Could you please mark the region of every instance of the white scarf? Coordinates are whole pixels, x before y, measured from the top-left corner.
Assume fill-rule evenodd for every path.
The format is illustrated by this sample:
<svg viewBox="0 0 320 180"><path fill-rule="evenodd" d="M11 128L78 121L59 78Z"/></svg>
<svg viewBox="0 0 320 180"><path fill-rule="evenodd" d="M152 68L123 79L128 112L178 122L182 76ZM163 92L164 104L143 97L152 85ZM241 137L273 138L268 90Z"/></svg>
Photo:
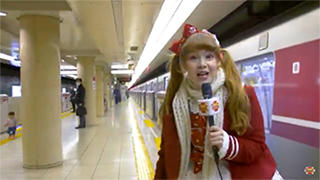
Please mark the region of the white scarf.
<svg viewBox="0 0 320 180"><path fill-rule="evenodd" d="M185 78L175 96L172 104L173 108L174 117L181 147L181 159L180 166L179 179L184 179L189 167L190 160L191 142L191 129L190 110L195 113L199 111L196 103L198 99L203 99L202 95L201 90L194 90L192 82ZM206 131L205 146L204 159L202 171L202 177L205 179L214 179L217 177L219 177L217 171L212 150L208 143L207 137L208 135L208 131ZM217 75L213 80L211 84L213 95L219 98L220 102L225 103L227 95L227 91L224 86L225 78L225 74L222 68L218 68ZM215 123L217 126L222 127L223 123L224 112L223 107L218 114L214 115ZM190 108L189 110L188 100L190 100ZM209 126L207 122L207 130Z"/></svg>

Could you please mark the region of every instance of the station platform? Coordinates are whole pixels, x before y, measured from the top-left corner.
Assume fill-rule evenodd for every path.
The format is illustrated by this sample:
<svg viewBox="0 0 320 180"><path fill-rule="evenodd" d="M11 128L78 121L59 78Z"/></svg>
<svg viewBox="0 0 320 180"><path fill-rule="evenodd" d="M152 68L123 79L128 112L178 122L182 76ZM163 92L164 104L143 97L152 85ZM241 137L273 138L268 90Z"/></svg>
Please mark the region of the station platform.
<svg viewBox="0 0 320 180"><path fill-rule="evenodd" d="M78 130L74 128L78 123L77 116L73 113L62 115L62 129L63 159L64 161L62 166L46 169L27 169L23 168L22 138L18 136L16 139L3 143L0 147L0 154L1 158L0 165L0 179L4 180L21 179L66 179L127 179L141 179L150 178L154 173L154 169L153 164L157 161L157 157L150 158L147 147L152 147L153 153L157 153L157 147L155 141L145 145L141 135L141 131L138 127L138 119L143 117L143 115L133 101L127 101L114 106L106 113L105 117L98 119L98 125L92 126L87 126L87 128ZM7 134L1 135L1 140L7 137Z"/></svg>
<svg viewBox="0 0 320 180"><path fill-rule="evenodd" d="M78 130L74 128L78 125L78 117L73 113L67 113L61 114L62 127L63 165L56 167L45 169L29 169L23 168L23 162L22 143L23 131L18 131L16 140L6 140L7 134L0 135L0 180L21 180L25 179L32 180L47 180L96 179L124 180L137 179L144 180L153 179L158 158L157 152L160 148L161 138L161 132L158 124L149 118L147 114L130 98L130 99L114 106L108 110L103 118L98 118L98 124ZM303 179L317 179L319 175L311 176L307 176L304 172L304 168L311 164L316 169L318 169L317 159L319 158L317 150L306 145L295 142L266 132L266 141L277 163L279 172L285 177L303 177ZM291 159L292 153L285 153L285 146L294 149L293 154L302 154L293 160ZM293 161L299 161L299 163L293 163Z"/></svg>

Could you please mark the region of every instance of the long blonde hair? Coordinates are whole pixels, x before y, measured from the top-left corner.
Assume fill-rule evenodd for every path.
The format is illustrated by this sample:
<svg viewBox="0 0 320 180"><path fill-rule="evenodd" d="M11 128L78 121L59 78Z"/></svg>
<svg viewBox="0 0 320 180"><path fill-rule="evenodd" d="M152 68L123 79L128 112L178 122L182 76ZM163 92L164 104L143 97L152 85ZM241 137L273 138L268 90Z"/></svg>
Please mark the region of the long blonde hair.
<svg viewBox="0 0 320 180"><path fill-rule="evenodd" d="M213 39L209 36L203 33L198 33L189 37L183 46L182 45L181 56L175 55L170 63L170 80L166 92L165 98L163 103L159 111L159 117L162 118L164 114L169 114L173 112L172 107L172 103L176 93L178 90L182 82L184 77L180 67L182 66L179 61L183 61L184 57L189 51L194 51L205 48L214 51L218 60L221 64L221 66L224 70L226 77L225 86L228 92L228 97L226 106L228 114L231 120L231 125L230 129L236 131L238 135L243 135L250 126L250 113L251 108L249 99L242 85L241 78L239 73L235 65L233 60L228 52L215 44Z"/></svg>
<svg viewBox="0 0 320 180"><path fill-rule="evenodd" d="M228 52L224 49L220 49L220 53L222 54L221 65L224 70L226 77L225 86L228 91L228 98L226 106L229 115L231 120L231 124L230 129L236 131L238 135L243 135L246 131L249 126L250 128L250 122L249 124L250 119L251 109L250 101L243 87L242 88L242 83L240 75L233 60Z"/></svg>
<svg viewBox="0 0 320 180"><path fill-rule="evenodd" d="M170 68L169 66L170 74L170 78L168 86L166 90L166 93L163 104L161 106L159 112L159 116L162 120L162 116L166 114L169 114L173 112L172 108L172 104L174 97L180 86L181 82L182 82L184 77L181 71L179 61L179 56L175 55L172 59L170 63Z"/></svg>

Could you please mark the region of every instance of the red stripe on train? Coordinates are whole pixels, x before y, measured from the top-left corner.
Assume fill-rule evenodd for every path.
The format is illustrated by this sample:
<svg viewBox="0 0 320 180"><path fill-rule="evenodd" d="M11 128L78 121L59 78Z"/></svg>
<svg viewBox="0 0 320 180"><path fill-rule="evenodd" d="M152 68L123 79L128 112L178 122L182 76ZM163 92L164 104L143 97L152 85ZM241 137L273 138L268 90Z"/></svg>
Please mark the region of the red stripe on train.
<svg viewBox="0 0 320 180"><path fill-rule="evenodd" d="M320 130L318 129L309 128L295 125L290 124L276 121L273 120L272 122L272 126L271 133L272 134L290 139L301 143L309 145L314 147L319 148L319 140Z"/></svg>

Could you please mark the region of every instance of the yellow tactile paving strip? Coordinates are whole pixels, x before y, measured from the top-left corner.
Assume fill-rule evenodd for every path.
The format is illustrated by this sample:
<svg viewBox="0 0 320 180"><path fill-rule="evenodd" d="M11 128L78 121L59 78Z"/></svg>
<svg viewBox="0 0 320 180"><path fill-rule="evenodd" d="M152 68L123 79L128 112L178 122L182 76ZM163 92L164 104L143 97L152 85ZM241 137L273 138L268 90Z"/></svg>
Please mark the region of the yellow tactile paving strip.
<svg viewBox="0 0 320 180"><path fill-rule="evenodd" d="M147 127L149 127L153 128L154 127L154 123L149 119L145 119L144 121Z"/></svg>
<svg viewBox="0 0 320 180"><path fill-rule="evenodd" d="M142 135L139 127L136 115L135 113L134 118L135 122L133 124L134 127L132 127L133 134L132 138L134 155L135 155L135 160L138 178L140 180L150 180L154 178L155 172L153 166L152 168L152 163L148 152ZM141 110L139 110L139 115L145 113Z"/></svg>
<svg viewBox="0 0 320 180"><path fill-rule="evenodd" d="M22 133L20 132L22 128L20 125L16 130L16 134L14 139L12 139L6 138L0 141L0 146L14 140L15 139L16 139L22 136Z"/></svg>
<svg viewBox="0 0 320 180"><path fill-rule="evenodd" d="M65 113L61 113L60 119L63 119L71 115L72 114L74 113L72 112L63 112Z"/></svg>
<svg viewBox="0 0 320 180"><path fill-rule="evenodd" d="M1 146L20 137L22 136L22 131L21 133L22 127L23 126L19 126L16 130L16 134L14 139L4 138L6 139L0 140L0 146ZM65 113L61 113L60 119L63 119L71 115L72 114L74 113L71 112L63 112Z"/></svg>
<svg viewBox="0 0 320 180"><path fill-rule="evenodd" d="M161 137L156 137L154 140L156 144L158 150L160 150L161 141Z"/></svg>

